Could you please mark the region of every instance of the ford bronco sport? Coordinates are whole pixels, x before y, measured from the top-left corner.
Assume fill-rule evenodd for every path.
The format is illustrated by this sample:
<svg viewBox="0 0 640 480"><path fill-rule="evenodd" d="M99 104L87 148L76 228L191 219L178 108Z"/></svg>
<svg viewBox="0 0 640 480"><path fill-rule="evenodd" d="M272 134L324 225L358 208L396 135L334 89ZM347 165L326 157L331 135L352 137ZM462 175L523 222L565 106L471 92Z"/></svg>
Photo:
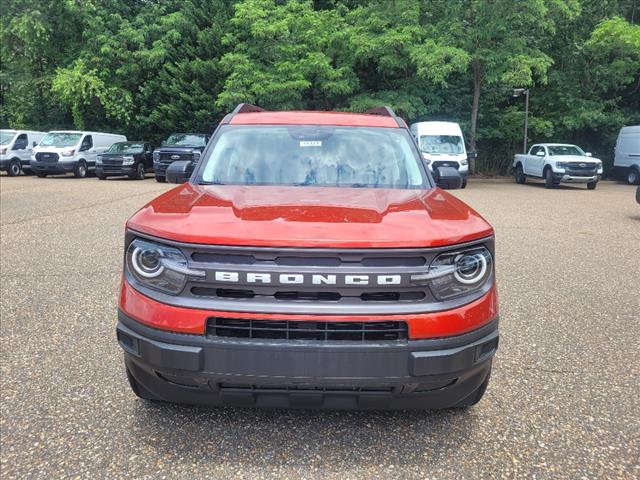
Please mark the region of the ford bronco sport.
<svg viewBox="0 0 640 480"><path fill-rule="evenodd" d="M498 306L494 270L494 231L477 212L441 188L460 187L461 176L454 168L441 168L430 174L404 121L385 106L362 114L326 112L269 112L243 103L221 121L193 173L189 161L173 163L167 170L167 181L182 184L156 198L131 217L127 223L117 336L124 353L126 372L133 392L143 399L195 404L354 409L419 409L465 407L477 403L485 392L498 342Z"/></svg>

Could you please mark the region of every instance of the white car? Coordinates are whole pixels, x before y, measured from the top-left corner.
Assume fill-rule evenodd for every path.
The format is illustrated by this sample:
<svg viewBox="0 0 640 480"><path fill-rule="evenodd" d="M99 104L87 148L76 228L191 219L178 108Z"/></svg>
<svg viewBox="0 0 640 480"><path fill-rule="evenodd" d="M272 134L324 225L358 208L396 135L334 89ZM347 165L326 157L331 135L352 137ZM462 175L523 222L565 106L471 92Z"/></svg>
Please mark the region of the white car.
<svg viewBox="0 0 640 480"><path fill-rule="evenodd" d="M623 127L620 131L617 140L615 150L614 169L618 176L624 176L629 184L636 185L640 184L640 125Z"/></svg>
<svg viewBox="0 0 640 480"><path fill-rule="evenodd" d="M516 182L522 184L526 182L527 177L531 177L544 179L546 188L550 188L561 183L579 183L586 184L588 189L595 189L597 184L603 173L602 161L592 157L589 152L584 152L579 146L568 144L547 143L533 145L528 154L516 154L513 163L514 174Z"/></svg>
<svg viewBox="0 0 640 480"><path fill-rule="evenodd" d="M20 174L24 170L30 173L30 160L33 148L37 145L46 134L42 132L23 130L0 130L0 171L7 171L9 176L15 176Z"/></svg>
<svg viewBox="0 0 640 480"><path fill-rule="evenodd" d="M103 153L116 142L126 142L127 138L123 135L96 132L74 131L50 131L42 140L38 146L34 149L30 164L32 169L38 177L44 177L50 174L58 174L72 172L77 178L85 177L89 171L95 170L97 155Z"/></svg>
<svg viewBox="0 0 640 480"><path fill-rule="evenodd" d="M429 121L415 123L410 126L410 130L417 142L426 163L432 172L439 167L452 167L459 171L462 178L462 188L466 187L469 172L468 157L462 132L459 125L454 122Z"/></svg>

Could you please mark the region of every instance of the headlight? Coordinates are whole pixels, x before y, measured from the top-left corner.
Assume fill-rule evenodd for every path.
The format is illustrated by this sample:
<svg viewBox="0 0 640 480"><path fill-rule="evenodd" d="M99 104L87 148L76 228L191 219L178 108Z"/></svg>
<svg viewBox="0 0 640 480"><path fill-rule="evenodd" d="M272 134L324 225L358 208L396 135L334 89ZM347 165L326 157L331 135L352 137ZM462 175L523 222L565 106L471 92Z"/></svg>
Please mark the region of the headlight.
<svg viewBox="0 0 640 480"><path fill-rule="evenodd" d="M468 160L466 159L462 159L460 162L460 164L465 166L468 165Z"/></svg>
<svg viewBox="0 0 640 480"><path fill-rule="evenodd" d="M125 165L130 165L134 163L134 157L132 156L125 156L124 155L122 164Z"/></svg>
<svg viewBox="0 0 640 480"><path fill-rule="evenodd" d="M568 163L564 162L556 162L556 168L560 169L564 169L568 168Z"/></svg>
<svg viewBox="0 0 640 480"><path fill-rule="evenodd" d="M129 246L126 255L126 261L128 269L139 283L144 285L169 294L178 294L183 290L189 277L205 277L205 271L189 269L186 257L176 248L136 238Z"/></svg>
<svg viewBox="0 0 640 480"><path fill-rule="evenodd" d="M96 165L102 165L102 156L100 155L99 154L96 158Z"/></svg>
<svg viewBox="0 0 640 480"><path fill-rule="evenodd" d="M65 151L61 152L61 156L66 157L70 157L74 155L75 151L73 150L68 150L70 151Z"/></svg>
<svg viewBox="0 0 640 480"><path fill-rule="evenodd" d="M160 157L160 152L156 151L154 151L153 154L153 160L155 161L159 161Z"/></svg>
<svg viewBox="0 0 640 480"><path fill-rule="evenodd" d="M7 151L7 148L4 148L0 149L0 155L5 155Z"/></svg>
<svg viewBox="0 0 640 480"><path fill-rule="evenodd" d="M492 258L488 249L483 246L460 251L443 253L437 256L432 262L427 273L423 274L414 274L411 278L412 282L419 285L428 285L438 300L445 300L450 298L467 294L480 289L491 279L493 270Z"/></svg>
<svg viewBox="0 0 640 480"><path fill-rule="evenodd" d="M194 151L193 154L193 159L194 161L198 161L200 159L201 153L200 151Z"/></svg>

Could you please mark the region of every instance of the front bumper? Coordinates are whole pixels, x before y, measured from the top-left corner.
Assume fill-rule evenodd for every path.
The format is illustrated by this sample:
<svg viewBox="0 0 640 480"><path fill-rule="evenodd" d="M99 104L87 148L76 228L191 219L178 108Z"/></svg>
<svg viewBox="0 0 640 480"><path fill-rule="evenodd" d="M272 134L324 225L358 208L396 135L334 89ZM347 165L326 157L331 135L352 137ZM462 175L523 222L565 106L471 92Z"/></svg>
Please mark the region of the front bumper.
<svg viewBox="0 0 640 480"><path fill-rule="evenodd" d="M554 172L554 181L561 183L589 183L595 181L599 181L601 178L601 174L597 174L584 176L585 175L579 175L563 172Z"/></svg>
<svg viewBox="0 0 640 480"><path fill-rule="evenodd" d="M31 160L30 165L32 170L36 173L55 174L59 174L73 172L75 167L77 163L76 161L66 162L43 162L35 161Z"/></svg>
<svg viewBox="0 0 640 480"><path fill-rule="evenodd" d="M99 176L109 177L110 176L127 176L132 175L137 173L135 165L117 166L96 166L96 175Z"/></svg>
<svg viewBox="0 0 640 480"><path fill-rule="evenodd" d="M498 344L498 318L474 331L452 337L392 342L328 342L243 339L172 333L159 330L141 324L120 311L117 329L118 341L124 350L127 368L136 380L159 398L173 402L218 406L223 405L355 409L424 409L453 407L472 393L487 379Z"/></svg>

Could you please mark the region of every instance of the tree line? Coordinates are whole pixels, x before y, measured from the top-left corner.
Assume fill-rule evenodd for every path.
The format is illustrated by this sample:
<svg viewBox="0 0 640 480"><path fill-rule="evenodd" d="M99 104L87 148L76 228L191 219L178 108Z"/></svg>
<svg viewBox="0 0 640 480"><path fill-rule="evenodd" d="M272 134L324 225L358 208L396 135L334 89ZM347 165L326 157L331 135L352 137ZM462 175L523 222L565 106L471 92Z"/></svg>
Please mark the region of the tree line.
<svg viewBox="0 0 640 480"><path fill-rule="evenodd" d="M472 149L478 148L478 170L488 173L506 173L513 153L522 149L523 99L511 96L514 88L530 89L529 141L575 142L610 164L618 128L640 122L640 0L181 0L2 0L0 27L0 124L5 127L38 129L75 128L124 133L130 138L157 142L173 131L211 132L222 116L240 102L251 102L268 109L326 109L362 111L373 106L388 105L409 122L424 120L449 120L459 122Z"/></svg>

